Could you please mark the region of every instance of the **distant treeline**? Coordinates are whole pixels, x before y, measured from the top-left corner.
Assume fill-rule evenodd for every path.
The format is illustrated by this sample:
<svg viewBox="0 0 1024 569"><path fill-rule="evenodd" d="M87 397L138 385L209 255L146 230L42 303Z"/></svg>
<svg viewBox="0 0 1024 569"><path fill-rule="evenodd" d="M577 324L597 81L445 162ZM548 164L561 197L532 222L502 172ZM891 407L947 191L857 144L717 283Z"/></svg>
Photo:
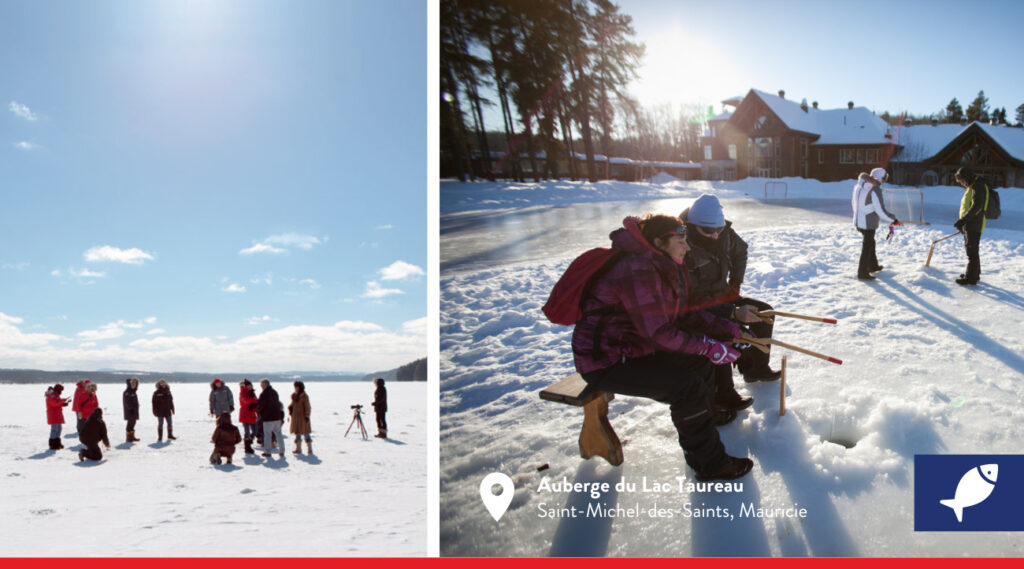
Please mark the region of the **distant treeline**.
<svg viewBox="0 0 1024 569"><path fill-rule="evenodd" d="M376 377L383 377L387 380L408 381L426 381L426 360L423 359L389 371L370 375L338 373L301 372L270 374L259 374L223 373L219 374L178 372L85 371L48 371L25 369L0 369L0 383L17 384L29 384L33 383L48 384L60 383L70 385L87 378L94 383L123 383L129 377L138 377L142 384L154 383L160 378L172 383L209 383L217 376L228 384L237 383L246 378L255 383L262 378L267 378L273 383L290 383L295 381L312 382L333 382L370 380Z"/></svg>
<svg viewBox="0 0 1024 569"><path fill-rule="evenodd" d="M427 381L427 359L423 358L402 366L396 369L366 375L362 379L367 380L371 380L377 377L383 378L385 382L396 381L402 382L407 381Z"/></svg>

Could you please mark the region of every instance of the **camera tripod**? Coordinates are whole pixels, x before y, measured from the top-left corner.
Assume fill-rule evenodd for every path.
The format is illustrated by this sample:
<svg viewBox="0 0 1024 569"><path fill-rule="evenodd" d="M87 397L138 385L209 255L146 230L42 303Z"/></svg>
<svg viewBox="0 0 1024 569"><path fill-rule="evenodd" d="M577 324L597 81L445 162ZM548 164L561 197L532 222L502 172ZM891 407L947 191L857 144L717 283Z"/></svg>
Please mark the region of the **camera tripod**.
<svg viewBox="0 0 1024 569"><path fill-rule="evenodd" d="M346 438L353 425L358 424L361 435L364 440L368 440L368 435L361 417L362 412L361 409L362 405L356 405L351 407L354 410L352 422L350 424L344 435Z"/></svg>

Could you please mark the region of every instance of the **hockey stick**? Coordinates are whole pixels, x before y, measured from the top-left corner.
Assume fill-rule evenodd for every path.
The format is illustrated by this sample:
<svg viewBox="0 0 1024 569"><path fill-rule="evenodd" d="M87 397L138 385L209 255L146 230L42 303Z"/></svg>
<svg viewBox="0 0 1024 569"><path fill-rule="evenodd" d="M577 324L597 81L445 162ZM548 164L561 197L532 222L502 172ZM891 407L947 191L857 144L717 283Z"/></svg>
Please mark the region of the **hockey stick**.
<svg viewBox="0 0 1024 569"><path fill-rule="evenodd" d="M820 317L771 310L767 310L765 311L761 311L756 314L759 316L769 318L773 316L778 316L801 319L825 323L832 324L837 324L837 319Z"/></svg>
<svg viewBox="0 0 1024 569"><path fill-rule="evenodd" d="M755 338L742 333L741 337L733 340L736 343L744 343L766 352L768 345L774 345L809 355L838 365L842 365L842 360L829 356L776 340L769 338Z"/></svg>
<svg viewBox="0 0 1024 569"><path fill-rule="evenodd" d="M930 266L930 262L932 258L936 244L940 242L953 237L960 234L959 232L952 234L948 235L932 242L928 255L925 266L928 267Z"/></svg>

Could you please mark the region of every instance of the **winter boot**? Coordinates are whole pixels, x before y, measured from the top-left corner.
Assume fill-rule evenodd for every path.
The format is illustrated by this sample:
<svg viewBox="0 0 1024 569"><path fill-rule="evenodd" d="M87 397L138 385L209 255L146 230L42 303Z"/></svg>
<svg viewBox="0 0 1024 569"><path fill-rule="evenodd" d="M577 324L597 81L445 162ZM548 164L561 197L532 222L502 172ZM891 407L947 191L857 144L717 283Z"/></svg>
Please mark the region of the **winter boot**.
<svg viewBox="0 0 1024 569"><path fill-rule="evenodd" d="M59 450L65 448L60 438L59 437L55 439L55 449Z"/></svg>
<svg viewBox="0 0 1024 569"><path fill-rule="evenodd" d="M128 443L132 443L133 441L132 432L130 431L126 431L126 438L125 442Z"/></svg>
<svg viewBox="0 0 1024 569"><path fill-rule="evenodd" d="M213 465L220 465L221 463L221 456L219 452L214 451L211 456L210 459L210 463Z"/></svg>
<svg viewBox="0 0 1024 569"><path fill-rule="evenodd" d="M296 444L294 451L293 449L293 454L302 454L301 446L301 442L300 441L296 441L295 446Z"/></svg>
<svg viewBox="0 0 1024 569"><path fill-rule="evenodd" d="M84 462L84 452L85 451L81 450L79 451L78 452L78 456L79 462Z"/></svg>
<svg viewBox="0 0 1024 569"><path fill-rule="evenodd" d="M158 441L156 442L162 442L163 440L163 429L162 425L158 425Z"/></svg>
<svg viewBox="0 0 1024 569"><path fill-rule="evenodd" d="M171 428L169 426L168 431L168 440L176 440L176 438L173 434L173 432Z"/></svg>
<svg viewBox="0 0 1024 569"><path fill-rule="evenodd" d="M748 458L739 458L726 456L726 461L717 471L697 474L696 479L702 482L717 480L731 480L739 478L747 474L753 468L753 461Z"/></svg>
<svg viewBox="0 0 1024 569"><path fill-rule="evenodd" d="M226 464L231 465L232 463L232 458L230 457L225 457Z"/></svg>
<svg viewBox="0 0 1024 569"><path fill-rule="evenodd" d="M313 455L312 444L311 446L311 441L306 441L307 450L307 454L309 455Z"/></svg>
<svg viewBox="0 0 1024 569"><path fill-rule="evenodd" d="M56 450L59 448L56 446L58 439L50 438L49 441L49 447L48 445L49 450Z"/></svg>
<svg viewBox="0 0 1024 569"><path fill-rule="evenodd" d="M135 435L135 431L133 430L129 432L130 436L131 442L141 442L141 439L138 439Z"/></svg>
<svg viewBox="0 0 1024 569"><path fill-rule="evenodd" d="M252 443L253 442L251 437L247 438L246 438L244 442L245 446L245 454L255 454L255 452L253 448Z"/></svg>

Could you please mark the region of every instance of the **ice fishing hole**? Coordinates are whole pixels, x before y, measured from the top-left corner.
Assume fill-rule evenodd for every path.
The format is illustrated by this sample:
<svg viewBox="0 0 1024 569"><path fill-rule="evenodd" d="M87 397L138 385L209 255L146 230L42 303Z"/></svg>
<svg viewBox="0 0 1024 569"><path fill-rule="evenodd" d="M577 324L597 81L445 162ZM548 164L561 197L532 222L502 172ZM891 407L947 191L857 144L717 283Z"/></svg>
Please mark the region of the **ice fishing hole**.
<svg viewBox="0 0 1024 569"><path fill-rule="evenodd" d="M834 414L826 435L821 438L824 441L838 445L848 449L854 448L863 436L863 434L855 417L851 417L847 415Z"/></svg>

